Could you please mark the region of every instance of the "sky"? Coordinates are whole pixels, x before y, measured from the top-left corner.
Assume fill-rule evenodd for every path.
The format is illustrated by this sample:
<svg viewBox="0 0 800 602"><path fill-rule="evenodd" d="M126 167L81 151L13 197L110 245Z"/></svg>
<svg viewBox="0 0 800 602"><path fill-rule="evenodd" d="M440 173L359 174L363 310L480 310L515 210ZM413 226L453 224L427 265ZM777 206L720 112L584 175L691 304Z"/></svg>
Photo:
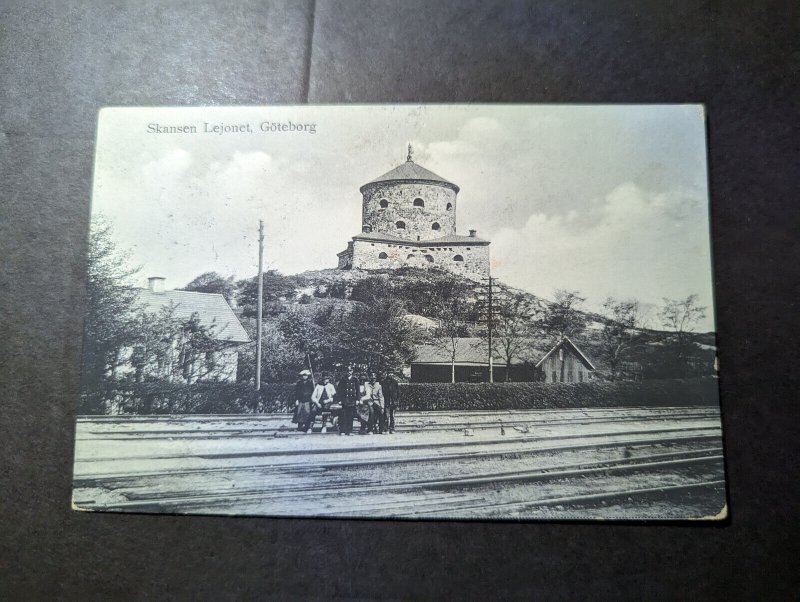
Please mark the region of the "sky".
<svg viewBox="0 0 800 602"><path fill-rule="evenodd" d="M492 274L508 284L550 299L556 289L578 290L587 300L585 308L596 311L607 297L639 299L652 327L659 327L655 309L666 298L682 298L695 293L708 312L698 330L714 330L704 112L700 105L314 105L257 107L109 108L100 113L91 210L111 221L117 244L140 270L136 284L144 286L149 275L165 276L167 289L180 287L207 270L243 278L258 273L258 219L265 222L265 266L288 274L337 266L337 254L361 228L361 198L359 187L404 162L411 142L416 162L461 187L457 199L458 234L476 228L479 237L491 240ZM262 131L262 124L314 125L314 131ZM196 132L154 133L153 128L193 126ZM249 132L218 132L213 126L249 126Z"/></svg>

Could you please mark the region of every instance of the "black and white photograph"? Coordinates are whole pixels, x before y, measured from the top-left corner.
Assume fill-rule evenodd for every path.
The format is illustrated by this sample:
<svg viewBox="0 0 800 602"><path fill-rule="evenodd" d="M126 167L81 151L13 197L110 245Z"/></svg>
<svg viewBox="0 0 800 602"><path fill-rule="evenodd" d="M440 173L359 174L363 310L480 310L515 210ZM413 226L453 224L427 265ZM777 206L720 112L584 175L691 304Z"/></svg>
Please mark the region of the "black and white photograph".
<svg viewBox="0 0 800 602"><path fill-rule="evenodd" d="M720 410L709 214L705 108L701 105L382 104L237 107L104 108L98 116L72 506L79 511L380 519L718 521L728 517Z"/></svg>

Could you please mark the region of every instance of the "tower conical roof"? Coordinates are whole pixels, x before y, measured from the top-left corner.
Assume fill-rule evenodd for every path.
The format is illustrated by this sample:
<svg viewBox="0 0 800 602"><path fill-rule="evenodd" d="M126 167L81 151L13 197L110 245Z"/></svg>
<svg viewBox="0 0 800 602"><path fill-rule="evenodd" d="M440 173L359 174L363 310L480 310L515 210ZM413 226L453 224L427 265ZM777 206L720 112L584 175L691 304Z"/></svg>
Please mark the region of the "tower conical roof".
<svg viewBox="0 0 800 602"><path fill-rule="evenodd" d="M394 181L412 181L433 182L439 184L444 184L458 192L459 188L457 185L447 180L427 169L415 163L411 158L410 152L409 157L405 162L361 187L362 193L364 188L372 184Z"/></svg>

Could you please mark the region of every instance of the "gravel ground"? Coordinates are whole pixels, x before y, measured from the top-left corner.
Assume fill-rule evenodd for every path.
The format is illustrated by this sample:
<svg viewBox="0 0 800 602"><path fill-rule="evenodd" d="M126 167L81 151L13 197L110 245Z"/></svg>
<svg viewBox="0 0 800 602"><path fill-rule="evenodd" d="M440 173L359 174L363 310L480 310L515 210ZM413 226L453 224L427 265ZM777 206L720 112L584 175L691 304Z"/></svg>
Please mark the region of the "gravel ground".
<svg viewBox="0 0 800 602"><path fill-rule="evenodd" d="M95 510L262 515L514 519L526 518L669 519L700 518L724 511L725 501L719 413L709 408L628 408L621 410L596 409L511 412L440 412L398 414L398 432L391 435L341 437L334 433L295 433L286 415L234 416L84 417L77 424L74 503L78 509ZM637 468L630 464L649 460L662 464Z"/></svg>

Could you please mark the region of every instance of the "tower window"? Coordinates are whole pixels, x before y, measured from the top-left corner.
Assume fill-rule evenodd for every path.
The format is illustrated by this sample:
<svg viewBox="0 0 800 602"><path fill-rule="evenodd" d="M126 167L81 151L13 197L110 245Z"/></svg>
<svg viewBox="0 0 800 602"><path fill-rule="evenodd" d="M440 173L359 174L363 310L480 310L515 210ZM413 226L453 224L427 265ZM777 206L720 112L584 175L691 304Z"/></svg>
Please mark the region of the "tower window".
<svg viewBox="0 0 800 602"><path fill-rule="evenodd" d="M432 263L434 262L434 259L432 255L427 254L424 256L427 262Z"/></svg>
<svg viewBox="0 0 800 602"><path fill-rule="evenodd" d="M397 221L396 224L395 223L397 229L405 229L406 225L405 222L401 221Z"/></svg>
<svg viewBox="0 0 800 602"><path fill-rule="evenodd" d="M459 262L463 262L464 260L462 255L455 255L453 258L454 261Z"/></svg>
<svg viewBox="0 0 800 602"><path fill-rule="evenodd" d="M440 230L440 225L438 222L434 222L432 225L432 230L436 231Z"/></svg>
<svg viewBox="0 0 800 602"><path fill-rule="evenodd" d="M416 256L413 253L408 255L407 254L407 259L412 259Z"/></svg>
<svg viewBox="0 0 800 602"><path fill-rule="evenodd" d="M381 252L378 257L380 259L387 259L388 257L387 253L383 252Z"/></svg>
<svg viewBox="0 0 800 602"><path fill-rule="evenodd" d="M421 207L421 208L425 206L424 200L418 197L414 199L413 204L414 207Z"/></svg>
<svg viewBox="0 0 800 602"><path fill-rule="evenodd" d="M381 209L383 209L387 208L389 204L387 199L381 199L379 203Z"/></svg>
<svg viewBox="0 0 800 602"><path fill-rule="evenodd" d="M446 206L446 210L451 211L453 207L451 202L450 204L449 201Z"/></svg>

